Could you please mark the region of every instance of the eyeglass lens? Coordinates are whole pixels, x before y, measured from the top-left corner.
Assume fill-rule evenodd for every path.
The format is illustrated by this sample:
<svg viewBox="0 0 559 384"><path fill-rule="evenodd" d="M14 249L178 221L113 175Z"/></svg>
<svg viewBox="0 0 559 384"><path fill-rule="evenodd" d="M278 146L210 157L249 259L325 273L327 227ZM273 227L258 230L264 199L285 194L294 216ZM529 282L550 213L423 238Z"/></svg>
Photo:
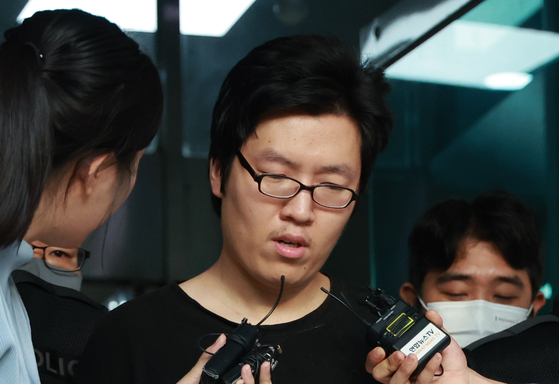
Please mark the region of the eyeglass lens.
<svg viewBox="0 0 559 384"><path fill-rule="evenodd" d="M264 175L260 182L260 188L261 192L273 197L288 198L294 196L300 189L300 184L294 180L280 176L274 176ZM329 185L319 186L314 187L313 196L314 201L322 205L332 207L344 207L350 202L353 196L351 191L347 189Z"/></svg>
<svg viewBox="0 0 559 384"><path fill-rule="evenodd" d="M83 265L85 259L85 255L79 248L69 249L64 249L53 247L46 247L45 250L44 258L48 265L60 270L75 271L80 269Z"/></svg>

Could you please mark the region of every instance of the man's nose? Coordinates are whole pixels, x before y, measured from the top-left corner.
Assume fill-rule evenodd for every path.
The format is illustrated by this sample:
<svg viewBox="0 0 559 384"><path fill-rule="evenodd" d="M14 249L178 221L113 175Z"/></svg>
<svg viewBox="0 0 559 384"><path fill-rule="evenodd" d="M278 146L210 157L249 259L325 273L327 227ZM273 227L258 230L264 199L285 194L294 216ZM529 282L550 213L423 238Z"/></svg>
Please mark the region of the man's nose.
<svg viewBox="0 0 559 384"><path fill-rule="evenodd" d="M283 219L290 219L301 224L307 224L314 221L314 202L312 198L311 191L306 190L302 190L292 198L286 199L281 213Z"/></svg>

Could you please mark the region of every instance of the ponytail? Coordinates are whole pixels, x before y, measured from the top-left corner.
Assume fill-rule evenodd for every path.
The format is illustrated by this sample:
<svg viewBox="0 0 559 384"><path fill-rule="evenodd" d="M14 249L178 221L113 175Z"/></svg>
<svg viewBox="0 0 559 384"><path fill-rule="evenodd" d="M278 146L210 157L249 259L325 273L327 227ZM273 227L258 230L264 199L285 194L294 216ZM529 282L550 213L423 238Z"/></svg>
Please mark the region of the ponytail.
<svg viewBox="0 0 559 384"><path fill-rule="evenodd" d="M0 45L0 249L22 239L31 223L45 188L55 174L69 164L79 164L92 156L108 153L114 154L120 173L129 172L137 152L147 147L159 128L163 109L162 87L157 70L149 58L139 50L138 44L106 19L78 10L57 10L38 12L4 34L6 41Z"/></svg>
<svg viewBox="0 0 559 384"><path fill-rule="evenodd" d="M22 239L30 224L41 197L48 173L52 149L52 133L48 123L48 109L45 91L41 75L41 63L37 51L27 42L8 41L0 47L0 248L4 248L14 242Z"/></svg>

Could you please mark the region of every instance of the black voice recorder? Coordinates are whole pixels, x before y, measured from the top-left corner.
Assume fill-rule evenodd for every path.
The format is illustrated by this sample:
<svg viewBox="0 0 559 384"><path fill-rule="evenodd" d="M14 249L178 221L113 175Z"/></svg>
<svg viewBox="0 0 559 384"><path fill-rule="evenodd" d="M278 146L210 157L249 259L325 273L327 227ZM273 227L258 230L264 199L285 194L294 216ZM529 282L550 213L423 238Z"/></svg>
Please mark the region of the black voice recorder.
<svg viewBox="0 0 559 384"><path fill-rule="evenodd" d="M377 321L371 322L358 315L348 303L333 295L324 288L321 289L342 304L366 325L366 340L372 347L381 346L388 355L396 351L401 351L406 356L414 353L418 359L418 367L412 376L419 374L428 362L437 352L441 352L449 345L451 340L450 336L431 322L417 309L384 293L381 289L368 287L368 291L358 296L357 300L358 304L365 306L377 317Z"/></svg>
<svg viewBox="0 0 559 384"><path fill-rule="evenodd" d="M217 351L205 365L202 374L200 384L234 384L241 379L241 369L246 364L250 365L256 383L258 383L258 379L260 368L263 362L270 361L272 371L278 363L277 358L282 353L280 345L264 345L260 343L260 331L259 327L273 312L279 303L283 292L285 277L281 275L281 286L278 298L272 309L260 322L255 325L251 325L245 317L237 327L233 333L229 334L225 345Z"/></svg>
<svg viewBox="0 0 559 384"><path fill-rule="evenodd" d="M226 344L214 354L204 367L201 382L203 384L215 383L234 384L241 379L241 368L246 364L250 365L253 376L257 379L260 367L263 362L269 361L273 370L277 364L277 358L281 352L280 346L263 346L258 342L259 332L258 326L249 324L245 317L234 332L228 335Z"/></svg>

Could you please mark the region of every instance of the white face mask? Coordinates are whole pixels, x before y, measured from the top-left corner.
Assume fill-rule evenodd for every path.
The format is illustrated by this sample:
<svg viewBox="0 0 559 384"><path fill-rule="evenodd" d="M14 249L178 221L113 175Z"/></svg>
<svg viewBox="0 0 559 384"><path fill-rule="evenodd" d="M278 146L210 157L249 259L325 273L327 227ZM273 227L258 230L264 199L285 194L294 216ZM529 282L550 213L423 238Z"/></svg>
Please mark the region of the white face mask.
<svg viewBox="0 0 559 384"><path fill-rule="evenodd" d="M419 298L418 298L423 307L427 310L435 310L442 318L444 327L462 348L484 337L504 330L527 319L532 310L533 304L527 309L519 307L494 303L483 300L434 302L426 304Z"/></svg>
<svg viewBox="0 0 559 384"><path fill-rule="evenodd" d="M75 272L58 271L49 269L45 264L44 260L34 257L27 263L23 265L18 269L26 271L31 273L45 281L52 284L69 288L79 291L81 290L82 276Z"/></svg>

